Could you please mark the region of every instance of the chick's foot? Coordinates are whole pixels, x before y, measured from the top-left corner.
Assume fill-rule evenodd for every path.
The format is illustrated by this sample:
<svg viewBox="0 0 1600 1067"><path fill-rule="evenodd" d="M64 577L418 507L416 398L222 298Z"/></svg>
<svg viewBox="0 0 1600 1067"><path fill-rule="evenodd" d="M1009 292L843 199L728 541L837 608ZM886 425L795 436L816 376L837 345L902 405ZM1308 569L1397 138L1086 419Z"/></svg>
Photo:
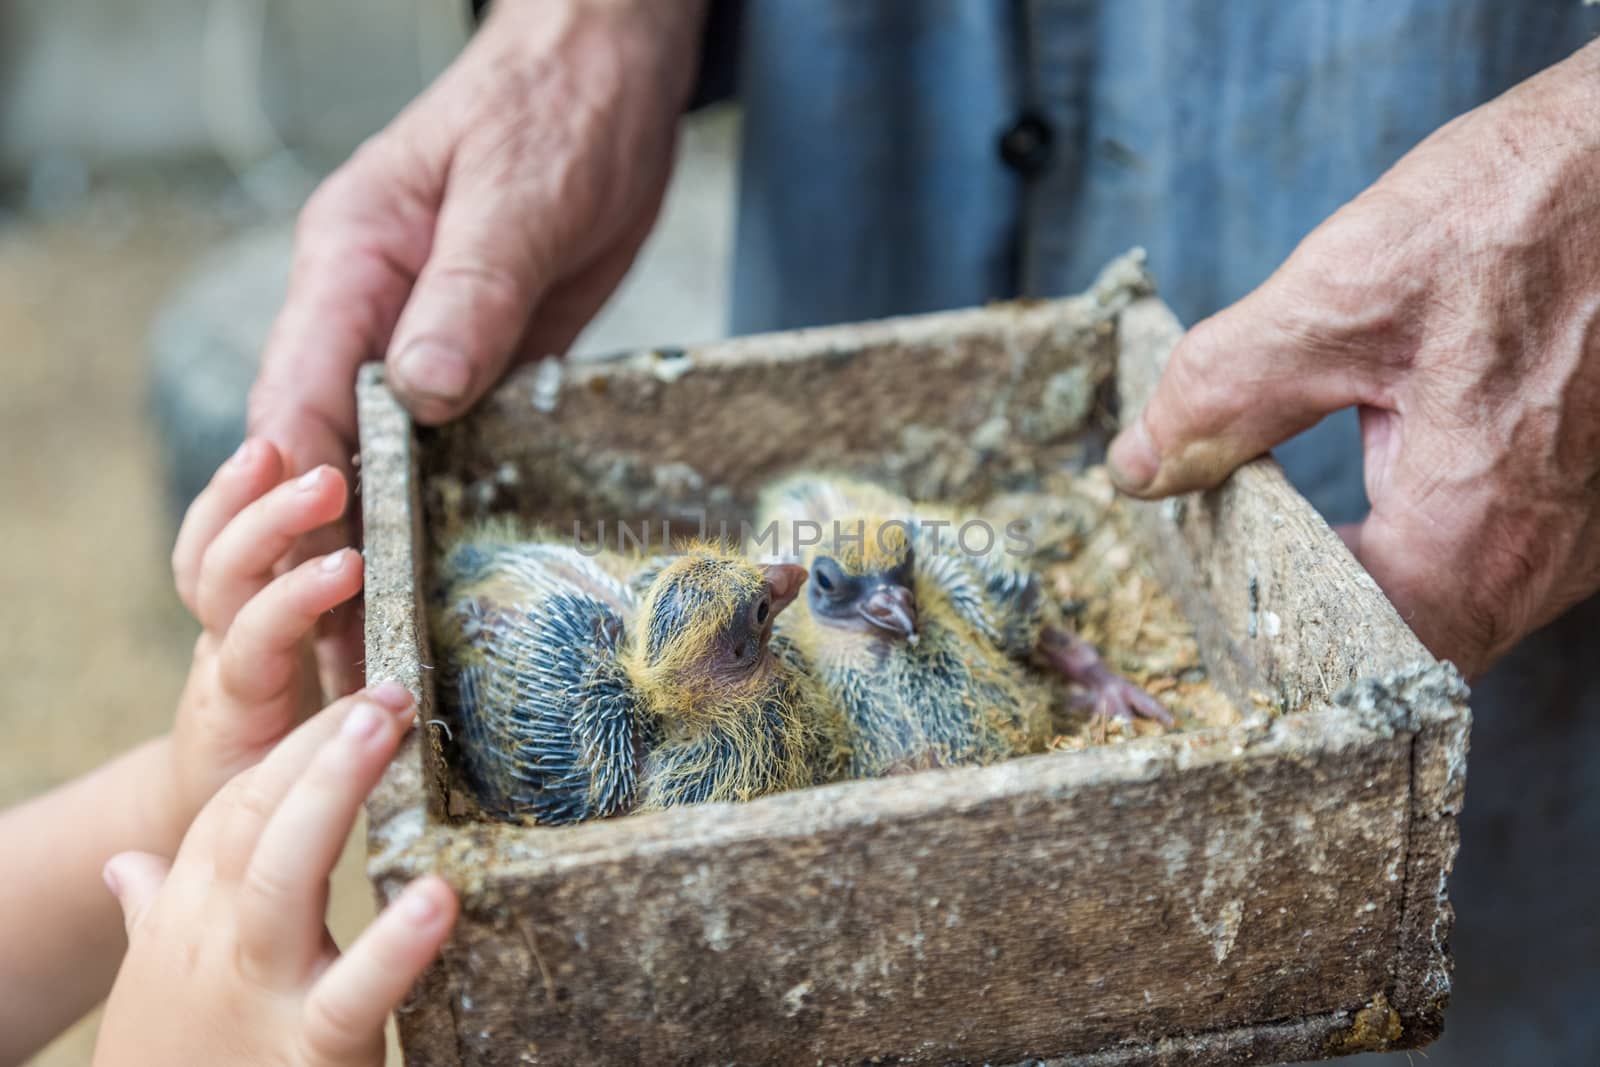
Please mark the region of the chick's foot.
<svg viewBox="0 0 1600 1067"><path fill-rule="evenodd" d="M1173 717L1163 705L1139 686L1110 669L1093 645L1059 628L1047 627L1040 634L1039 649L1048 662L1067 679L1087 690L1094 709L1094 718L1130 720L1136 716L1152 719L1167 727L1174 726Z"/></svg>

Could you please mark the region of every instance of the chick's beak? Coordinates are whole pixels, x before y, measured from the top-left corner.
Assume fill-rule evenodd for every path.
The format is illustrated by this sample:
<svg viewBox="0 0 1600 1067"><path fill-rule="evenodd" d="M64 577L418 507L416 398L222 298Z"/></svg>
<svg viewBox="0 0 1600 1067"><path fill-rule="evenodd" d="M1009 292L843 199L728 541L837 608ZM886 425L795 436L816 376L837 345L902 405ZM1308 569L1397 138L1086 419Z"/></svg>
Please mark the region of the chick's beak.
<svg viewBox="0 0 1600 1067"><path fill-rule="evenodd" d="M767 584L771 599L770 616L774 617L795 599L808 576L806 567L795 564L771 564L764 567Z"/></svg>
<svg viewBox="0 0 1600 1067"><path fill-rule="evenodd" d="M858 608L859 613L873 626L895 636L905 638L911 645L918 641L917 623L917 607L915 597L911 590L903 586L885 584L875 588Z"/></svg>

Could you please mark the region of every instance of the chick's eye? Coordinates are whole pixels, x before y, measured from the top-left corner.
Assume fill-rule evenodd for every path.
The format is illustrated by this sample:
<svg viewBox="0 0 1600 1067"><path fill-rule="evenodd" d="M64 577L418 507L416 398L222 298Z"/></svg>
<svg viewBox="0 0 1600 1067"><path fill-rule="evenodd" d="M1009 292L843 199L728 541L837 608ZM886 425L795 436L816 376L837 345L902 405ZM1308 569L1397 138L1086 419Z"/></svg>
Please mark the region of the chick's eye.
<svg viewBox="0 0 1600 1067"><path fill-rule="evenodd" d="M816 589L820 592L827 595L833 595L843 587L843 577L839 572L837 566L831 559L821 558L813 565L812 576Z"/></svg>
<svg viewBox="0 0 1600 1067"><path fill-rule="evenodd" d="M756 614L756 619L758 623L765 623L770 615L770 604L764 599L758 607Z"/></svg>

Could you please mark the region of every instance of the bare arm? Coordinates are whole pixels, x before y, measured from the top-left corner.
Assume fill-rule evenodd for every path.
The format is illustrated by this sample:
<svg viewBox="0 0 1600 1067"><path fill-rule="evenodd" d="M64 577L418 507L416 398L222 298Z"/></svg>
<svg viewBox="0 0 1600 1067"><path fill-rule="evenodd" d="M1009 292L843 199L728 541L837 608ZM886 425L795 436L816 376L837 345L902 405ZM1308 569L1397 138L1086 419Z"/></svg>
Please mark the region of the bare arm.
<svg viewBox="0 0 1600 1067"><path fill-rule="evenodd" d="M171 758L166 738L144 744L77 780L0 814L0 851L7 872L0 879L0 1028L0 1064L20 1064L105 997L127 945L121 913L100 875L110 857L131 849L171 856L182 834L173 812L173 794L159 785L170 780Z"/></svg>
<svg viewBox="0 0 1600 1067"><path fill-rule="evenodd" d="M296 538L340 517L346 493L340 475L326 468L284 482L282 458L266 442L254 441L223 467L188 511L172 561L179 595L203 627L172 731L65 785L0 815L0 1032L0 1064L20 1062L105 997L124 951L123 924L99 872L116 853L137 852L171 858L196 814L222 785L261 760L311 709L307 637L324 614L359 591L363 568L358 554L347 549L272 577L273 565Z"/></svg>

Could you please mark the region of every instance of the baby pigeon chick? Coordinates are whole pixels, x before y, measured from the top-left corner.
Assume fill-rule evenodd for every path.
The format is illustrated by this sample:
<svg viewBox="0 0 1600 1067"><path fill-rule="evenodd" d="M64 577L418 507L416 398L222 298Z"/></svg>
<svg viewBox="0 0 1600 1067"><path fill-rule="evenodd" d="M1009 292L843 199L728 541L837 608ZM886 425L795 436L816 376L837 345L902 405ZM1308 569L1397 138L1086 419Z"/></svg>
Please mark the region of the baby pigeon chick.
<svg viewBox="0 0 1600 1067"><path fill-rule="evenodd" d="M1001 551L963 553L957 539L959 516L912 503L874 484L846 478L802 474L773 485L762 497L758 527L777 522L781 549L791 546L802 522L815 523L807 539L821 537L823 549L836 541L834 523L839 524L841 554L812 549L811 616L821 625L844 629L868 626L877 643L898 636L909 645L914 637L928 638L929 624L915 625L937 603L933 618L943 633L966 632L977 655L1001 654L1023 681L1022 663L1041 662L1088 690L1098 716L1128 718L1138 714L1171 725L1171 716L1157 700L1108 668L1093 647L1050 618L1037 575ZM900 530L906 543L905 560L886 550L896 541L874 531ZM851 558L859 537L868 552L856 566ZM848 580L843 593L830 596L830 586L837 586L836 571Z"/></svg>
<svg viewBox="0 0 1600 1067"><path fill-rule="evenodd" d="M784 635L793 637L824 690L844 719L848 730L849 775L869 777L932 767L990 763L1042 747L1049 735L1048 695L1043 687L966 621L947 589L923 576L903 521L866 520L861 540L844 542L840 550L812 556L808 611L785 618Z"/></svg>
<svg viewBox="0 0 1600 1067"><path fill-rule="evenodd" d="M434 632L442 663L442 690L461 722L465 774L487 813L545 824L558 824L700 801L741 800L814 782L829 775L815 689L794 663L792 651L771 639L774 620L797 595L807 573L795 565L761 566L707 545L692 549L659 570L640 601L613 572L572 547L522 539L508 526L493 524L473 529L449 545L438 562Z"/></svg>

